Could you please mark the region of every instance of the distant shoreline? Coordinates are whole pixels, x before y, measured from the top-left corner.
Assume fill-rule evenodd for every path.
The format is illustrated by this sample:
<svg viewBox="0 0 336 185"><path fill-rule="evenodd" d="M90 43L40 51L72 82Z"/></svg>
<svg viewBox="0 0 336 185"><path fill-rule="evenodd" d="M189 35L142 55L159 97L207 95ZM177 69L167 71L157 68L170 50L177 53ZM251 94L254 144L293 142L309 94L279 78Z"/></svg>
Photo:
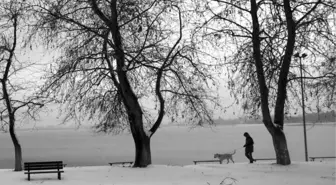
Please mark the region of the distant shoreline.
<svg viewBox="0 0 336 185"><path fill-rule="evenodd" d="M66 126L68 127L62 126L59 127L55 126L38 127L26 128L16 128L17 131L29 131L48 130L94 130L90 127L92 126L85 125L83 125L78 127L74 126ZM210 127L225 126L254 126L263 125L263 123L234 123L230 124L224 123L226 124L217 123L214 125L206 125L202 127ZM193 125L183 124L164 124L166 125L161 125L162 128L169 127L193 127L197 128L198 126ZM336 122L328 122L324 123L318 122L317 123L307 122L306 125L313 126L311 125L328 126L336 126ZM304 124L302 123L285 123L285 126L301 126ZM203 126L199 126L200 127L201 127Z"/></svg>

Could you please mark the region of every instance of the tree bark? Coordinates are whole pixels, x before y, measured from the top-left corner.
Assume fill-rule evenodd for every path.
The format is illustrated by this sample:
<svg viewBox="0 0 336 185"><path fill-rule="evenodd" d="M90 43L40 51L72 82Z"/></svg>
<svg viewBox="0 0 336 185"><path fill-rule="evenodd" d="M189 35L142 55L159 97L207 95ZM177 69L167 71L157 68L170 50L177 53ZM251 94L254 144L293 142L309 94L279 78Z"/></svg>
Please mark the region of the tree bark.
<svg viewBox="0 0 336 185"><path fill-rule="evenodd" d="M118 81L114 80L114 82L118 89L122 97L123 103L127 111L129 121L133 138L135 143L135 159L133 167L147 167L151 162L150 140L150 136L153 134L148 135L144 132L142 115L143 115L142 110L137 97L132 88L128 79L127 74L127 70L125 70L125 57L122 40L119 27L118 20L117 1L113 0L110 2L111 16L109 19L99 8L96 0L91 0L91 6L93 10L108 27L113 39L115 53L114 57L116 61L117 65L117 73ZM111 76L115 76L113 70L111 70Z"/></svg>
<svg viewBox="0 0 336 185"><path fill-rule="evenodd" d="M291 61L295 44L296 32L295 26L296 28L296 26L292 16L292 11L291 9L289 0L285 0L284 3L284 7L287 23L287 33L288 31L287 39L286 48L283 61L282 64L278 81L277 97L276 102L274 118L274 123L280 126L281 127L283 127L284 119L284 108L286 97L286 90L288 79L288 75Z"/></svg>
<svg viewBox="0 0 336 185"><path fill-rule="evenodd" d="M133 111L128 111L129 113L129 119L131 130L135 145L135 160L133 164L133 167L146 167L152 163L151 159L150 140L150 135L144 132L142 114L140 107L134 106L134 109L129 109Z"/></svg>
<svg viewBox="0 0 336 185"><path fill-rule="evenodd" d="M21 146L19 142L15 133L14 124L14 120L13 123L10 123L10 125L9 132L14 146L15 158L15 166L14 171L20 171L24 170L22 168L22 151ZM13 121L9 121L11 122Z"/></svg>
<svg viewBox="0 0 336 185"><path fill-rule="evenodd" d="M268 99L268 90L265 79L263 68L263 64L260 47L260 30L257 12L258 10L258 6L255 0L251 0L251 13L253 24L253 30L252 34L253 44L253 57L254 57L258 80L262 113L263 118L263 122L272 137L274 147L276 156L277 164L288 165L291 163L289 154L285 135L283 131L283 119L278 119L284 114L283 110L284 110L285 95L282 93L285 93L286 84L288 69L286 74L282 66L281 72L285 74L280 75L279 82L279 86L282 88L278 88L277 102L275 112L275 120L281 121L275 125L273 124L270 113ZM281 79L285 77L286 79Z"/></svg>
<svg viewBox="0 0 336 185"><path fill-rule="evenodd" d="M283 165L287 165L291 164L290 156L289 153L287 145L286 137L282 129L274 126L270 126L272 127L267 127L268 130L271 135L273 143L275 153L276 157L276 163L279 164ZM268 124L267 125L273 124L272 123L271 119Z"/></svg>
<svg viewBox="0 0 336 185"><path fill-rule="evenodd" d="M287 147L287 143L286 138L284 132L280 129L275 128L273 133L272 135L273 143L275 151L276 157L276 163L278 164L287 165L291 164L291 162L289 152Z"/></svg>
<svg viewBox="0 0 336 185"><path fill-rule="evenodd" d="M6 78L1 80L3 95L8 113L9 117L9 131L12 141L14 145L15 159L15 166L14 171L22 171L22 153L21 146L16 136L15 131L15 112L14 112L11 104L9 95L7 91L7 88L6 83L7 79Z"/></svg>
<svg viewBox="0 0 336 185"><path fill-rule="evenodd" d="M116 6L117 2L115 0L111 2L112 16L112 21L111 30L112 36L115 46L115 52L116 52L115 56L117 63L117 74L120 84L120 90L123 98L122 98L127 111L130 123L132 133L135 144L135 159L133 167L147 167L151 162L150 139L145 133L143 127L143 121L142 117L143 113L135 93L134 93L127 77L127 71L124 70L125 64L125 59L122 41L118 24L117 17L117 10Z"/></svg>
<svg viewBox="0 0 336 185"><path fill-rule="evenodd" d="M294 49L295 44L296 32L296 25L293 19L292 12L289 0L284 0L284 7L286 18L288 36L287 34L287 40L285 53L281 68L279 77L278 82L277 96L275 109L274 120L275 128L272 136L276 154L277 158L277 163L280 164L287 165L291 163L289 153L287 148L287 144L284 132L283 133L284 117L284 109L286 97L286 88L287 86L289 69Z"/></svg>
<svg viewBox="0 0 336 185"><path fill-rule="evenodd" d="M12 15L13 23L13 42L11 48L6 48L9 53L8 59L6 61L6 65L3 76L0 80L2 87L3 99L4 99L8 114L9 118L9 130L12 141L14 145L15 159L15 166L14 171L22 171L22 153L21 146L16 136L15 131L15 110L13 109L11 100L10 96L8 92L7 86L10 69L11 68L17 43L17 36L18 18L19 14L14 14Z"/></svg>
<svg viewBox="0 0 336 185"><path fill-rule="evenodd" d="M142 130L135 128L134 131L132 131L133 138L135 143L135 160L133 166L134 167L146 167L151 164L152 164L151 158L150 141L150 137L147 136Z"/></svg>

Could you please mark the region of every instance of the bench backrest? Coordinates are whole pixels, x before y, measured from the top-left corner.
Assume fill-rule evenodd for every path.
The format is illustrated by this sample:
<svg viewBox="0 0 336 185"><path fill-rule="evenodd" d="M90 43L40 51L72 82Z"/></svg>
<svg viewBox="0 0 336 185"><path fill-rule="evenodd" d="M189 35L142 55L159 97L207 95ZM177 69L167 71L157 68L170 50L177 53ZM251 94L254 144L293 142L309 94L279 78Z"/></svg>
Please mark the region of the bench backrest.
<svg viewBox="0 0 336 185"><path fill-rule="evenodd" d="M46 162L28 162L24 163L24 169L27 170L31 171L36 170L46 170L59 169L63 169L63 162L61 161L50 161Z"/></svg>
<svg viewBox="0 0 336 185"><path fill-rule="evenodd" d="M308 157L314 159L319 158L323 159L324 158L336 158L336 156L327 156L323 157Z"/></svg>
<svg viewBox="0 0 336 185"><path fill-rule="evenodd" d="M193 161L196 162L219 162L219 160L199 160L197 161Z"/></svg>

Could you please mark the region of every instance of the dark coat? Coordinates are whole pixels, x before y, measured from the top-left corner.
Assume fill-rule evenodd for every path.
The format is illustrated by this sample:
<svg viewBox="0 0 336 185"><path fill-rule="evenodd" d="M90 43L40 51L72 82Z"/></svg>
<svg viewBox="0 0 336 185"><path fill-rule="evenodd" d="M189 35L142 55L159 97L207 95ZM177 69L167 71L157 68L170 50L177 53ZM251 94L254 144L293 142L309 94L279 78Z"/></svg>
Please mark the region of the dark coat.
<svg viewBox="0 0 336 185"><path fill-rule="evenodd" d="M248 153L255 151L254 150L254 146L253 148L254 143L253 139L248 135L246 138L246 142L244 146L245 148L245 152Z"/></svg>

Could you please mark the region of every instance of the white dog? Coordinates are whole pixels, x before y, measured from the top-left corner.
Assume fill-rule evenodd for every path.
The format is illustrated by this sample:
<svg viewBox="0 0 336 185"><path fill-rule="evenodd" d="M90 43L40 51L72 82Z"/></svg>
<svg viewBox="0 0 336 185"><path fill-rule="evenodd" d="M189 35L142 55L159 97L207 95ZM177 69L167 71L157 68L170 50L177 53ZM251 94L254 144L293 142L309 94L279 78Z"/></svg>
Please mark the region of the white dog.
<svg viewBox="0 0 336 185"><path fill-rule="evenodd" d="M222 164L222 161L225 159L227 159L227 163L228 165L230 159L234 164L233 157L232 157L236 152L236 150L233 150L235 151L231 154L217 154L219 153L215 154L214 153L214 158L218 158L220 160L220 164Z"/></svg>

